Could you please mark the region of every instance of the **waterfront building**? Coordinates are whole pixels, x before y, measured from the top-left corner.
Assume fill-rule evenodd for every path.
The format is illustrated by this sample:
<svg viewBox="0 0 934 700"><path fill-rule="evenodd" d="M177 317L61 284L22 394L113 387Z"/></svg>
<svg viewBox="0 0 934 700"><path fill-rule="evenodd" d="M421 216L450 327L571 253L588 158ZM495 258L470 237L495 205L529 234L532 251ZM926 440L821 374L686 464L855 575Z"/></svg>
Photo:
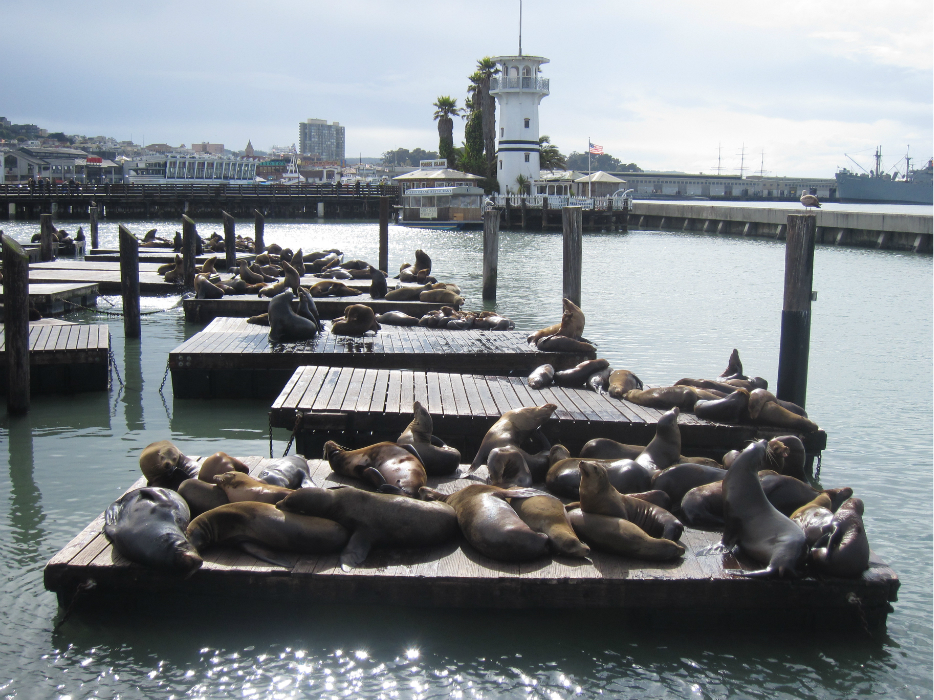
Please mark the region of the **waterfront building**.
<svg viewBox="0 0 934 700"><path fill-rule="evenodd" d="M761 176L715 175L669 172L617 172L612 174L625 180L628 188L633 188L633 198L658 197L695 197L732 199L743 198L786 200L797 200L804 192L815 194L820 198L831 200L836 198L836 180L826 178Z"/></svg>
<svg viewBox="0 0 934 700"><path fill-rule="evenodd" d="M490 79L490 94L495 97L499 105L499 129L497 149L497 178L501 194L519 191L518 180L520 176L530 185L540 179L539 106L542 99L549 94L549 79L540 76L540 66L549 62L547 58L521 55L521 51L519 56L500 56L493 59L500 67L500 75Z"/></svg>
<svg viewBox="0 0 934 700"><path fill-rule="evenodd" d="M250 159L208 154L166 154L164 155L150 155L124 161L124 178L126 182L134 184L253 184L256 174L257 163Z"/></svg>
<svg viewBox="0 0 934 700"><path fill-rule="evenodd" d="M345 159L345 127L341 126L336 121L329 125L326 120L309 118L304 122L299 122L299 154L310 155L321 161L335 161L343 163Z"/></svg>
<svg viewBox="0 0 934 700"><path fill-rule="evenodd" d="M441 159L436 161L422 161L419 169L392 178L392 182L401 186L403 194L406 190L413 188L427 188L476 186L483 178L473 174L447 168L447 159Z"/></svg>
<svg viewBox="0 0 934 700"><path fill-rule="evenodd" d="M47 178L55 182L67 181L73 179L81 181L84 175L84 165L88 154L78 149L31 146L22 147L7 154L4 158L4 168L7 182L24 182L32 178Z"/></svg>
<svg viewBox="0 0 934 700"><path fill-rule="evenodd" d="M609 174L603 171L596 172L576 179L574 181L578 188L578 194L589 197L604 197L611 196L620 189L625 189L626 185L625 181Z"/></svg>
<svg viewBox="0 0 934 700"><path fill-rule="evenodd" d="M192 143L191 150L196 153L208 153L218 155L222 155L224 151L224 145L205 142L200 143Z"/></svg>

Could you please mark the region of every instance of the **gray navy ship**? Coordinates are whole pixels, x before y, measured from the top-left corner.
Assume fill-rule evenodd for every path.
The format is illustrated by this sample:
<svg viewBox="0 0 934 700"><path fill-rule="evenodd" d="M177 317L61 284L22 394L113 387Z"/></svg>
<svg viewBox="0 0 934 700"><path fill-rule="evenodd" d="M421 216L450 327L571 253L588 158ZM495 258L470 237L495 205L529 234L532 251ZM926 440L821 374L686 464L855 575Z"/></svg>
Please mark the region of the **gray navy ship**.
<svg viewBox="0 0 934 700"><path fill-rule="evenodd" d="M898 203L913 204L934 204L934 160L929 160L925 168L910 170L910 162L906 157L906 175L902 178L881 172L882 155L880 146L875 152L876 168L863 175L844 169L836 173L836 192L838 201L845 202Z"/></svg>

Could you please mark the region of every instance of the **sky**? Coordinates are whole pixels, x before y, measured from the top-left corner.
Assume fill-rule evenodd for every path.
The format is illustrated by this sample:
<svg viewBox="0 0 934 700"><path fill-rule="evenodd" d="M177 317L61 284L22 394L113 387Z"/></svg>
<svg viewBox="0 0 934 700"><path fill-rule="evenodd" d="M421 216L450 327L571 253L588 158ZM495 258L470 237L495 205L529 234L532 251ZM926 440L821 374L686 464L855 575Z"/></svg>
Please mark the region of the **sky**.
<svg viewBox="0 0 934 700"><path fill-rule="evenodd" d="M432 104L442 94L463 101L477 58L518 53L519 0L322 2L315 0L248 2L238 1L83 2L3 0L0 4L0 66L0 114L15 123L33 123L52 131L174 145L208 141L239 151L250 140L258 150L298 143L298 124L311 116L345 125L347 157L375 157L395 148L437 150L438 139ZM748 174L831 177L839 167L857 168L846 154L869 169L875 147L882 146L886 171L897 167L907 151L919 166L934 155L934 12L930 0L786 0L772 3L662 0L656 2L523 0L522 52L549 58L541 73L550 79L550 93L540 105L540 128L564 154L587 151L588 139L616 157L649 170L716 173L738 173L742 162ZM463 121L455 120L455 144L463 140Z"/></svg>

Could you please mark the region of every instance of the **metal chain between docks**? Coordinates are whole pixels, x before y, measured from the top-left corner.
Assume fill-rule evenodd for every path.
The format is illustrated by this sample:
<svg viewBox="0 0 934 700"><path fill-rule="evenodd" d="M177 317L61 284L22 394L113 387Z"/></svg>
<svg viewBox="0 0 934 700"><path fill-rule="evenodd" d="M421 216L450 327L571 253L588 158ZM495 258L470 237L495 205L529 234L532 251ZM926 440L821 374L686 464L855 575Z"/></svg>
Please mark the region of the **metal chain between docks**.
<svg viewBox="0 0 934 700"><path fill-rule="evenodd" d="M300 411L296 411L296 417L292 432L282 457L286 457L292 445L296 435L304 417L304 413ZM270 417L270 427L271 425L271 415ZM271 433L271 426L270 428L270 435Z"/></svg>
<svg viewBox="0 0 934 700"><path fill-rule="evenodd" d="M120 375L115 356L112 349L109 349L108 351L111 367L116 374L116 375L121 387L123 387L124 383Z"/></svg>
<svg viewBox="0 0 934 700"><path fill-rule="evenodd" d="M166 382L169 375L170 367L170 360L167 360L165 372L162 381L160 385L159 391L160 395L163 391Z"/></svg>
<svg viewBox="0 0 934 700"><path fill-rule="evenodd" d="M817 464L815 472L815 479L819 481L821 471L822 453L818 453L817 460Z"/></svg>
<svg viewBox="0 0 934 700"><path fill-rule="evenodd" d="M274 458L273 457L273 430L272 425L271 412L268 416L269 443L269 451L270 459Z"/></svg>

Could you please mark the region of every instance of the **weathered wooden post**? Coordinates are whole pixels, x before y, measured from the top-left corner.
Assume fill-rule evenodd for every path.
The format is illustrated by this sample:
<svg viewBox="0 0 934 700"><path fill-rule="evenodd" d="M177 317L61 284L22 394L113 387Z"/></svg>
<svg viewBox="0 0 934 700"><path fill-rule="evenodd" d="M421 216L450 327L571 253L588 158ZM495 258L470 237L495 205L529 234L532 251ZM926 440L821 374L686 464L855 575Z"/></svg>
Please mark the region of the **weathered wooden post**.
<svg viewBox="0 0 934 700"><path fill-rule="evenodd" d="M225 246L226 269L230 271L234 270L236 263L236 251L235 220L229 213L222 211L224 224Z"/></svg>
<svg viewBox="0 0 934 700"><path fill-rule="evenodd" d="M778 378L776 395L780 399L792 402L800 406L805 407L808 369L814 253L815 249L816 217L812 215L789 215L787 219L787 230L785 264L784 298L782 314Z"/></svg>
<svg viewBox="0 0 934 700"><path fill-rule="evenodd" d="M543 195L542 200L542 206L541 211L542 215L541 224L541 230L546 230L548 223L547 219L548 219L549 204L547 195Z"/></svg>
<svg viewBox="0 0 934 700"><path fill-rule="evenodd" d="M56 231L52 221L52 214L40 214L40 260L43 262L51 261L53 257L53 251L52 244Z"/></svg>
<svg viewBox="0 0 934 700"><path fill-rule="evenodd" d="M567 206L562 208L563 244L563 297L568 299L578 306L581 306L582 250L582 208L578 206Z"/></svg>
<svg viewBox="0 0 934 700"><path fill-rule="evenodd" d="M187 288L193 288L196 262L196 243L195 238L197 234L195 222L186 215L183 215L183 246L182 250L185 269L185 278L184 283Z"/></svg>
<svg viewBox="0 0 934 700"><path fill-rule="evenodd" d="M7 408L9 415L25 415L30 409L29 319L28 256L18 243L8 236L2 236L4 324L7 383Z"/></svg>
<svg viewBox="0 0 934 700"><path fill-rule="evenodd" d="M90 223L91 245L92 249L96 249L99 247L98 232L98 207L92 202L89 208Z"/></svg>
<svg viewBox="0 0 934 700"><path fill-rule="evenodd" d="M139 255L139 241L129 230L122 225L118 225L121 282L124 314L124 330L126 338L141 338L140 310Z"/></svg>
<svg viewBox="0 0 934 700"><path fill-rule="evenodd" d="M265 251L264 238L264 228L265 216L258 210L254 209L254 253L257 255Z"/></svg>
<svg viewBox="0 0 934 700"><path fill-rule="evenodd" d="M499 240L500 210L492 207L483 212L483 262L482 295L483 300L496 300Z"/></svg>
<svg viewBox="0 0 934 700"><path fill-rule="evenodd" d="M388 251L390 200L389 196L380 196L379 201L379 248L378 261L379 269L388 273Z"/></svg>

